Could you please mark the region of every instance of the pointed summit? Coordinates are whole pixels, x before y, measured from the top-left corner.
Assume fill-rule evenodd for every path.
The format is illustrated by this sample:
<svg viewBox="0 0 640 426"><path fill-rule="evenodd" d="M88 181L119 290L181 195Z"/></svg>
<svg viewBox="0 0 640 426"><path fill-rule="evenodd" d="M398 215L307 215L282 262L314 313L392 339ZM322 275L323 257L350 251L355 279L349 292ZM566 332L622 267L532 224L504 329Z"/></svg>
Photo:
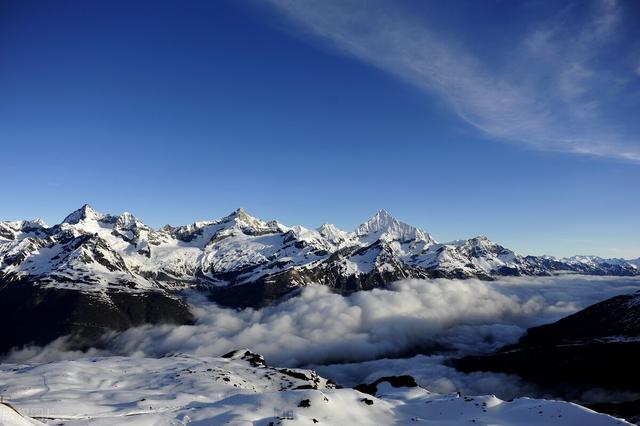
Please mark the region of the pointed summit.
<svg viewBox="0 0 640 426"><path fill-rule="evenodd" d="M68 215L63 221L63 223L76 224L83 220L98 220L102 219L105 215L96 211L88 204L84 204L82 207Z"/></svg>
<svg viewBox="0 0 640 426"><path fill-rule="evenodd" d="M424 240L430 242L434 242L430 235L415 227L400 221L394 217L384 209L380 209L375 215L366 222L360 225L355 232L360 239L368 243L371 243L378 240L395 241Z"/></svg>
<svg viewBox="0 0 640 426"><path fill-rule="evenodd" d="M230 214L222 219L223 222L235 221L233 222L237 223L243 223L256 226L262 226L265 222L248 214L244 208L240 207Z"/></svg>
<svg viewBox="0 0 640 426"><path fill-rule="evenodd" d="M381 209L367 221L359 226L356 231L357 236L361 236L387 231L391 227L403 225L408 228L414 228L409 225L404 224L396 219L384 209Z"/></svg>
<svg viewBox="0 0 640 426"><path fill-rule="evenodd" d="M384 209L380 209L379 211L366 222L359 227L364 229L365 227L367 232L374 231L384 229L393 224L394 223L400 223L399 221Z"/></svg>
<svg viewBox="0 0 640 426"><path fill-rule="evenodd" d="M344 231L342 231L333 224L327 223L322 224L317 230L322 236L327 237L338 234L339 233L347 233Z"/></svg>
<svg viewBox="0 0 640 426"><path fill-rule="evenodd" d="M138 218L131 213L126 211L116 218L114 227L118 229L123 229L144 228L149 229L149 227L141 222Z"/></svg>
<svg viewBox="0 0 640 426"><path fill-rule="evenodd" d="M282 226L275 221L266 222L248 214L244 208L239 208L232 213L216 222L219 224L226 224L225 228L242 230L242 232L252 235L262 233L278 232Z"/></svg>
<svg viewBox="0 0 640 426"><path fill-rule="evenodd" d="M335 245L340 245L348 241L352 238L352 234L349 233L338 228L333 224L326 223L321 226L317 230L323 238Z"/></svg>
<svg viewBox="0 0 640 426"><path fill-rule="evenodd" d="M47 226L46 222L42 219L41 218L37 218L30 221L28 221L34 225L36 225L42 227L47 227Z"/></svg>
<svg viewBox="0 0 640 426"><path fill-rule="evenodd" d="M253 217L248 214L244 208L240 207L233 213L238 219L243 221L258 220L258 219Z"/></svg>

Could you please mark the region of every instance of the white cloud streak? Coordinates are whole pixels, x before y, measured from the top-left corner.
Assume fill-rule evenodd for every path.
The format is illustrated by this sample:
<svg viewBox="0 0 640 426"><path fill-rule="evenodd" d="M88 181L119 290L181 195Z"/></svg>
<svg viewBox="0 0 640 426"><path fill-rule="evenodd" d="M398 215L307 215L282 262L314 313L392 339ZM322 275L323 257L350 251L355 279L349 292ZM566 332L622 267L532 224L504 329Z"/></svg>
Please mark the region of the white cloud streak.
<svg viewBox="0 0 640 426"><path fill-rule="evenodd" d="M497 71L447 36L431 30L428 25L402 13L393 3L326 0L269 0L272 4L302 30L331 44L336 49L393 75L425 92L444 100L458 116L490 138L524 144L537 149L616 158L640 163L640 145L635 135L627 135L625 130L611 124L600 113L600 98L622 83L619 78L592 68L592 60L612 37L621 18L619 8L614 0L600 0L575 35L567 26L562 16L555 17L524 36L522 43L506 53L514 66L505 71Z"/></svg>

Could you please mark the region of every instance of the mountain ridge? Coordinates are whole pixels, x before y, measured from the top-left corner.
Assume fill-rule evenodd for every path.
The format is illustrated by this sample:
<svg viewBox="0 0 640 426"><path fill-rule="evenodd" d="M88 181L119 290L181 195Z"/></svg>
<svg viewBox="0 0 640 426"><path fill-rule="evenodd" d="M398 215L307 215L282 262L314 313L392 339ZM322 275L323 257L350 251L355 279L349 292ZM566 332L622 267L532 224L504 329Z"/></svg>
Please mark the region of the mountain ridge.
<svg viewBox="0 0 640 426"><path fill-rule="evenodd" d="M114 284L127 281L135 287L180 287L186 284L223 287L252 283L295 270L296 274L288 274L292 287L318 281L347 292L383 285L394 279L410 277L476 278L491 279L500 276L523 275L547 275L563 271L599 275L639 275L638 260L606 259L595 256L576 256L560 259L548 256L522 256L482 236L440 244L427 232L400 221L383 209L352 231L344 231L328 223L315 230L299 226L290 227L274 220L266 221L253 217L241 208L222 218L154 229L129 212L116 215L100 213L87 204L69 214L60 224L49 226L40 221L24 221L0 222L0 281L13 281L27 277L53 282L64 277L69 281Z"/></svg>

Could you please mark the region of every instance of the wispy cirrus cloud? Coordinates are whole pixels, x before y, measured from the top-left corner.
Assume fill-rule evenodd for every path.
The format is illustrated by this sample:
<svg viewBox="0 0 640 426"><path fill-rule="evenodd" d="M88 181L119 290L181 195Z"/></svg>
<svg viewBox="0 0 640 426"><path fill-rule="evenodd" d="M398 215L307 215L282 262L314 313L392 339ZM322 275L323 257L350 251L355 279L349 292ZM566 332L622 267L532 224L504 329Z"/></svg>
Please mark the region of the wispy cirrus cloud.
<svg viewBox="0 0 640 426"><path fill-rule="evenodd" d="M522 144L538 149L608 157L640 162L640 139L619 120L612 121L605 111L625 90L627 79L634 77L632 69L628 77L593 64L615 35L622 17L619 5L613 0L601 0L594 3L586 15L576 18L570 6L518 36L520 41L502 53L514 64L506 69L500 69L455 41L451 34L443 34L397 7L398 3L325 0L269 0L273 5L301 30L329 43L335 48L413 85L428 94L443 100L463 120L490 138Z"/></svg>

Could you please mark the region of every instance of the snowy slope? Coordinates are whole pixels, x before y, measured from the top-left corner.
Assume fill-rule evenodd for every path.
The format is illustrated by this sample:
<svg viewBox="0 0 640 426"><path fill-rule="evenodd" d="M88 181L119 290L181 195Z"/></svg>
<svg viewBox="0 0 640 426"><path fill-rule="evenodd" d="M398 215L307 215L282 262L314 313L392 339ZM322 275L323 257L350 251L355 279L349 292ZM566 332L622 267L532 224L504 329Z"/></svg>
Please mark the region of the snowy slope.
<svg viewBox="0 0 640 426"><path fill-rule="evenodd" d="M619 425L628 423L570 403L522 398L507 403L493 396L438 395L416 386L405 387L391 378L377 382L371 394L349 389L340 389L311 371L273 368L266 365L259 356L244 349L219 358L198 357L178 355L155 359L147 358L92 358L35 365L1 365L0 372L3 393L19 411L38 413L38 419L52 425L120 425L124 424L149 425L287 424L362 425L421 424L454 425L468 424L503 425L574 425L578 426Z"/></svg>
<svg viewBox="0 0 640 426"><path fill-rule="evenodd" d="M16 409L10 405L6 403L0 403L0 426L32 426L43 425L43 423L28 417L21 413Z"/></svg>

